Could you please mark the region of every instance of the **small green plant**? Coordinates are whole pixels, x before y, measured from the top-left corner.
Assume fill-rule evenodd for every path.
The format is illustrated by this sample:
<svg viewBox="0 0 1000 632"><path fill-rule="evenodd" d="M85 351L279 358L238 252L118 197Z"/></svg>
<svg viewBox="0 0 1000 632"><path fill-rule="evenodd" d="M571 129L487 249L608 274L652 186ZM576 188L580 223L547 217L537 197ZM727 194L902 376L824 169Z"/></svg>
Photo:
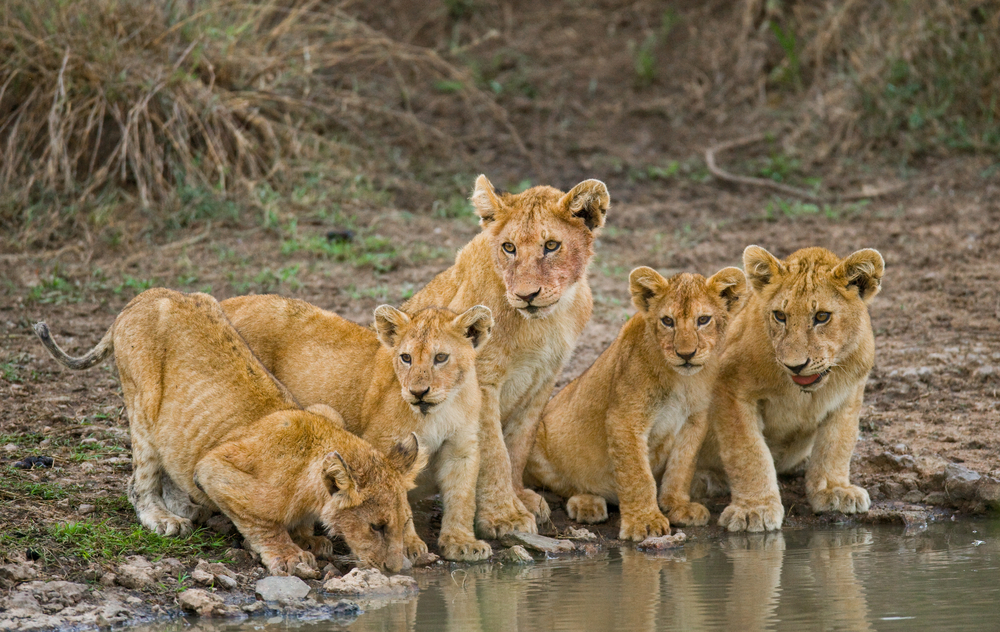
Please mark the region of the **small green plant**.
<svg viewBox="0 0 1000 632"><path fill-rule="evenodd" d="M635 49L633 62L637 87L647 87L652 84L656 77L656 65L655 52L659 42L656 35L651 34Z"/></svg>
<svg viewBox="0 0 1000 632"><path fill-rule="evenodd" d="M121 294L127 289L130 294L138 294L153 287L157 282L153 279L141 279L133 277L130 275L125 275L121 283L113 289L116 294Z"/></svg>
<svg viewBox="0 0 1000 632"><path fill-rule="evenodd" d="M228 546L225 537L205 529L199 529L187 538L170 538L161 536L138 525L122 528L116 527L108 521L98 523L84 522L59 523L49 527L49 535L55 542L68 548L70 554L84 560L100 560L113 561L128 555L143 555L156 558L168 556L177 557L223 551Z"/></svg>
<svg viewBox="0 0 1000 632"><path fill-rule="evenodd" d="M776 22L771 22L771 29L785 54L784 63L775 67L770 76L776 81L790 85L796 90L802 90L802 80L800 60L798 54L797 36L792 28L785 29Z"/></svg>
<svg viewBox="0 0 1000 632"><path fill-rule="evenodd" d="M82 301L82 293L78 282L73 282L63 277L57 266L48 278L44 278L36 285L30 288L27 298L28 301L45 304L62 304Z"/></svg>

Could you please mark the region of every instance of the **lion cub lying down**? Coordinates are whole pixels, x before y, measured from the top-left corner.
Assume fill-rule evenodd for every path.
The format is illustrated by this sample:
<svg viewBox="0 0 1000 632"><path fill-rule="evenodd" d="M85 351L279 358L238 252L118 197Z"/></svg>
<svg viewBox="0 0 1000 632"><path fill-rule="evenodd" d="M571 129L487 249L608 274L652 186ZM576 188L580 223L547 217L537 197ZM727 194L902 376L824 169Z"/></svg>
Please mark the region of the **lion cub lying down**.
<svg viewBox="0 0 1000 632"><path fill-rule="evenodd" d="M160 535L187 535L193 530L191 521L168 510L163 500L161 475L166 476L198 505L221 511L230 518L272 574L283 575L301 563L316 568L315 555L300 548L301 544L320 553L330 553L331 542L311 535L317 519L332 533L340 533L363 564L397 573L404 566L403 535L412 518L405 494L414 483L418 451L415 436L385 456L326 417L302 410L288 392L270 376L226 319L217 302L208 295L154 289L141 293L124 308L97 346L83 357L70 357L55 344L45 323L34 325L37 335L59 363L73 369L87 369L114 353L130 423L134 472L129 484L129 497L142 524Z"/></svg>
<svg viewBox="0 0 1000 632"><path fill-rule="evenodd" d="M606 501L618 502L621 514L620 539L637 540L669 533L669 521L659 510L657 502L675 523L701 525L708 521L708 509L690 500L689 491L699 449L707 429L706 414L729 318L740 309L747 284L742 270L727 267L708 279L696 274L678 274L667 280L649 267L639 267L630 274L630 292L638 312L623 327L617 338L584 374L566 386L546 406L528 466L529 482L545 486L568 498L567 511L571 519L592 523L608 520ZM664 477L657 499L657 478Z"/></svg>
<svg viewBox="0 0 1000 632"><path fill-rule="evenodd" d="M388 450L400 439L416 432L426 455L436 457L433 465L445 510L438 544L443 558L472 562L490 557L490 545L474 537L475 497L480 458L478 438L481 395L476 374L476 351L489 339L493 321L489 308L475 305L460 315L446 309L427 308L410 315L384 304L375 310L375 332L305 302L271 295L237 297L221 302L224 311L266 367L305 405L326 404L342 413L347 429L365 438L377 448ZM407 554L414 558L428 551L410 523L405 537Z"/></svg>

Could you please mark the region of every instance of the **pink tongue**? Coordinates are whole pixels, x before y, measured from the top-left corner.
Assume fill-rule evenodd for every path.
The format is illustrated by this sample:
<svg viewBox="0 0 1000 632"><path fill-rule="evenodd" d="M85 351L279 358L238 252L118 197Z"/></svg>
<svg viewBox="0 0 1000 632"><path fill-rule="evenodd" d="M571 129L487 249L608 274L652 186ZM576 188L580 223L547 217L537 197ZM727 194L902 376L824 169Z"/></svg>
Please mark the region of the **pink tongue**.
<svg viewBox="0 0 1000 632"><path fill-rule="evenodd" d="M815 382L820 378L820 374L816 374L808 376L794 376L791 378L796 384L801 385L807 385L811 384Z"/></svg>

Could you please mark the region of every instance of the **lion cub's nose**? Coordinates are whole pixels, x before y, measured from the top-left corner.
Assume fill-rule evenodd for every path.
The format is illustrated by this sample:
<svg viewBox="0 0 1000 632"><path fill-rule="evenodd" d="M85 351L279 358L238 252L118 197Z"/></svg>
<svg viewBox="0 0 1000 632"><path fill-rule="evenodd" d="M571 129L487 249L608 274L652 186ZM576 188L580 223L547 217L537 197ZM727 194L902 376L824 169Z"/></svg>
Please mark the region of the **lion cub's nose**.
<svg viewBox="0 0 1000 632"><path fill-rule="evenodd" d="M805 362L799 365L795 366L790 365L786 364L785 366L794 373L798 374L805 368L809 365L810 361L808 358Z"/></svg>
<svg viewBox="0 0 1000 632"><path fill-rule="evenodd" d="M418 400L423 400L421 399L429 393L429 387L419 391L412 389L410 389L411 394Z"/></svg>
<svg viewBox="0 0 1000 632"><path fill-rule="evenodd" d="M527 295L517 294L518 298L529 304L540 294L541 288L532 293Z"/></svg>
<svg viewBox="0 0 1000 632"><path fill-rule="evenodd" d="M697 351L693 351L689 353L682 353L678 351L677 355L686 362L691 360L695 355Z"/></svg>

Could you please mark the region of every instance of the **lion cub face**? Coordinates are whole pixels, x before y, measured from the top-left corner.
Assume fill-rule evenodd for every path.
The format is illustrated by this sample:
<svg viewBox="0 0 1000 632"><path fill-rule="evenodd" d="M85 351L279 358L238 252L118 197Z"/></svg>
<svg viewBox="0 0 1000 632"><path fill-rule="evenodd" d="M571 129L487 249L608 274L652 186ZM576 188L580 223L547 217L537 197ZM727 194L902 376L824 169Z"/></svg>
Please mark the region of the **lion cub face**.
<svg viewBox="0 0 1000 632"><path fill-rule="evenodd" d="M870 330L867 314L867 304L879 291L885 264L881 255L873 249L860 250L842 260L830 251L820 248L801 249L782 262L759 246L748 246L744 253L744 266L754 291L763 304L767 330L774 348L776 360L785 370L792 381L805 391L814 391L820 388L827 373L858 346L861 335Z"/></svg>
<svg viewBox="0 0 1000 632"><path fill-rule="evenodd" d="M547 186L534 187L519 194L497 193L485 175L479 175L471 199L489 240L495 264L503 280L507 302L525 318L541 318L551 313L566 291L575 285L583 276L593 252L592 246L596 230L602 227L610 201L606 186L598 180L588 180L579 184L566 194Z"/></svg>
<svg viewBox="0 0 1000 632"><path fill-rule="evenodd" d="M460 315L446 309L429 308L410 315L386 304L375 309L375 326L379 339L392 353L395 373L400 384L402 398L417 412L426 415L455 394L468 378L473 376L477 349L489 339L493 321L490 309L484 306L475 306Z"/></svg>
<svg viewBox="0 0 1000 632"><path fill-rule="evenodd" d="M650 267L639 267L630 273L630 289L633 302L654 332L667 364L681 375L693 375L699 372L723 340L729 318L741 308L746 292L746 280L743 271L733 267L725 268L708 279L698 274L681 273L666 279Z"/></svg>
<svg viewBox="0 0 1000 632"><path fill-rule="evenodd" d="M357 455L349 465L337 451L326 455L323 465L324 479L330 496L321 513L321 521L332 532L342 536L362 565L394 573L403 569L405 557L404 533L412 516L407 496L423 464L418 459L418 444L416 436L411 434L407 441L397 444L385 457L373 449L366 454Z"/></svg>

